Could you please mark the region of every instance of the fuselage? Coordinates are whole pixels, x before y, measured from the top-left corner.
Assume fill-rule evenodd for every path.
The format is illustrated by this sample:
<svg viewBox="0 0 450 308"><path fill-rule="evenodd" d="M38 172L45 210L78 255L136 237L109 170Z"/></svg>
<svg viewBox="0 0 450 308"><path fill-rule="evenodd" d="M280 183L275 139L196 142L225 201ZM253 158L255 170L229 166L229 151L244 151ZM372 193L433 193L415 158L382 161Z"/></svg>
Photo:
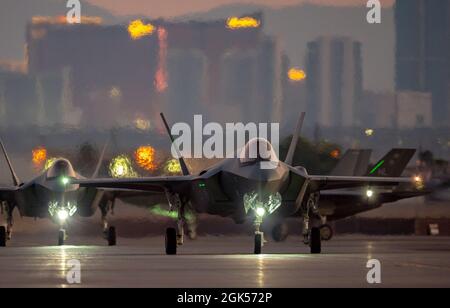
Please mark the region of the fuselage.
<svg viewBox="0 0 450 308"><path fill-rule="evenodd" d="M76 184L70 184L70 180L83 178L73 170L71 163L65 159L59 159L53 163L51 167L32 180L21 185L14 193L14 198L6 201L17 207L22 217L47 218L56 218L52 214L51 207L59 208L64 207L76 207L76 212L74 213L83 217L88 217L93 215L102 200L102 192L94 188L81 188Z"/></svg>

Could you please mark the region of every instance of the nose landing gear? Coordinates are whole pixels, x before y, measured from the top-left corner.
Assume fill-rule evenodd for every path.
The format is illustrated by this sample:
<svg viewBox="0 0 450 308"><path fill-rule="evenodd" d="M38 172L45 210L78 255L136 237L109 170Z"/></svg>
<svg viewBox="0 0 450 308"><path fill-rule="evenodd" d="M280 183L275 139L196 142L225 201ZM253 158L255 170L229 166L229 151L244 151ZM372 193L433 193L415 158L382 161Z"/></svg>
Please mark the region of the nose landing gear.
<svg viewBox="0 0 450 308"><path fill-rule="evenodd" d="M262 248L264 244L264 234L260 229L262 222L263 214L259 214L257 210L255 214L254 226L255 230L254 237L254 254L261 254L262 252Z"/></svg>
<svg viewBox="0 0 450 308"><path fill-rule="evenodd" d="M58 246L63 246L68 237L65 229L61 228L58 233Z"/></svg>

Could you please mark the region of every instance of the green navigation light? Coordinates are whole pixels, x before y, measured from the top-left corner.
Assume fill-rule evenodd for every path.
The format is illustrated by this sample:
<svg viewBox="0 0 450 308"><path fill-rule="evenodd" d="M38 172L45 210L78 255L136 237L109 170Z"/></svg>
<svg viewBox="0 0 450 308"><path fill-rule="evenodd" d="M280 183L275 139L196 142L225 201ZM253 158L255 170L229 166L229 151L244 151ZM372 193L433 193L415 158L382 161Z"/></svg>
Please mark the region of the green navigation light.
<svg viewBox="0 0 450 308"><path fill-rule="evenodd" d="M379 162L370 172L370 174L372 174L377 170L383 165L385 161L383 160Z"/></svg>

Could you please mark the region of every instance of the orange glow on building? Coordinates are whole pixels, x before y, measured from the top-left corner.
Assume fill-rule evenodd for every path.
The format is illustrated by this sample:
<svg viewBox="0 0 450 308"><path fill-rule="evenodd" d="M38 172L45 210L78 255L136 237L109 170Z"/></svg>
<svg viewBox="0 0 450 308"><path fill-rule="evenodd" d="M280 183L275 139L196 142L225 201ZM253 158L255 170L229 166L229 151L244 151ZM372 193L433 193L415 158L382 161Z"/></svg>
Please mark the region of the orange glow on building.
<svg viewBox="0 0 450 308"><path fill-rule="evenodd" d="M166 29L160 27L157 31L159 44L158 67L155 76L155 87L157 92L161 93L165 91L168 87L167 76L167 51L168 47L167 38L168 34Z"/></svg>
<svg viewBox="0 0 450 308"><path fill-rule="evenodd" d="M139 39L145 36L151 35L155 30L155 27L151 24L145 24L140 20L135 20L129 23L128 30L129 34L132 39L135 40Z"/></svg>
<svg viewBox="0 0 450 308"><path fill-rule="evenodd" d="M339 158L340 154L340 151L338 149L334 149L336 150L331 151L330 156L335 159Z"/></svg>
<svg viewBox="0 0 450 308"><path fill-rule="evenodd" d="M61 24L61 25L68 24L72 24L67 21L67 17L65 16L36 16L32 17L32 24L35 25L47 25L49 24L54 25ZM101 17L85 16L81 16L81 24L100 25L103 21Z"/></svg>
<svg viewBox="0 0 450 308"><path fill-rule="evenodd" d="M35 167L39 168L43 166L43 165L47 159L47 151L46 149L42 147L39 147L32 150L32 161Z"/></svg>
<svg viewBox="0 0 450 308"><path fill-rule="evenodd" d="M304 70L303 70L296 68L290 68L288 72L288 76L289 80L296 82L304 80L307 76Z"/></svg>
<svg viewBox="0 0 450 308"><path fill-rule="evenodd" d="M260 25L260 21L252 17L240 17L242 18L236 17L231 17L227 19L227 28L231 29L252 28L258 28Z"/></svg>
<svg viewBox="0 0 450 308"><path fill-rule="evenodd" d="M157 167L157 165L155 161L155 150L153 147L149 146L141 146L135 151L134 156L136 163L142 168L148 171L154 171Z"/></svg>

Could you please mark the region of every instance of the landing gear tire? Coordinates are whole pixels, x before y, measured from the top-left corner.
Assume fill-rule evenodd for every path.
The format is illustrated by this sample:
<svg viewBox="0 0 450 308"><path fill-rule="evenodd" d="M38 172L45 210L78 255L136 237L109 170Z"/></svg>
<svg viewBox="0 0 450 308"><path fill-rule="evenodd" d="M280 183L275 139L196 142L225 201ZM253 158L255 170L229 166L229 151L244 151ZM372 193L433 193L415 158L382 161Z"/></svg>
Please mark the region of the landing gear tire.
<svg viewBox="0 0 450 308"><path fill-rule="evenodd" d="M112 226L110 228L109 226L107 237L108 242L108 246L116 246L116 228Z"/></svg>
<svg viewBox="0 0 450 308"><path fill-rule="evenodd" d="M177 236L176 229L174 228L167 228L166 231L165 244L166 254L169 255L176 255L177 253Z"/></svg>
<svg viewBox="0 0 450 308"><path fill-rule="evenodd" d="M64 230L59 230L58 235L58 246L63 246L65 244L66 236L66 231Z"/></svg>
<svg viewBox="0 0 450 308"><path fill-rule="evenodd" d="M263 238L263 234L261 233L256 233L254 239L254 254L261 254L262 252Z"/></svg>
<svg viewBox="0 0 450 308"><path fill-rule="evenodd" d="M320 228L317 228L315 227L311 229L310 240L310 250L311 254L320 254L321 252L321 237Z"/></svg>
<svg viewBox="0 0 450 308"><path fill-rule="evenodd" d="M4 226L0 226L0 247L6 247L7 235L6 228Z"/></svg>
<svg viewBox="0 0 450 308"><path fill-rule="evenodd" d="M326 241L328 241L332 239L333 235L333 230L331 226L326 224L320 227L320 230L321 240Z"/></svg>
<svg viewBox="0 0 450 308"><path fill-rule="evenodd" d="M272 229L272 236L273 240L277 242L281 242L285 241L288 236L288 231L289 233L288 227L286 223L277 223Z"/></svg>

